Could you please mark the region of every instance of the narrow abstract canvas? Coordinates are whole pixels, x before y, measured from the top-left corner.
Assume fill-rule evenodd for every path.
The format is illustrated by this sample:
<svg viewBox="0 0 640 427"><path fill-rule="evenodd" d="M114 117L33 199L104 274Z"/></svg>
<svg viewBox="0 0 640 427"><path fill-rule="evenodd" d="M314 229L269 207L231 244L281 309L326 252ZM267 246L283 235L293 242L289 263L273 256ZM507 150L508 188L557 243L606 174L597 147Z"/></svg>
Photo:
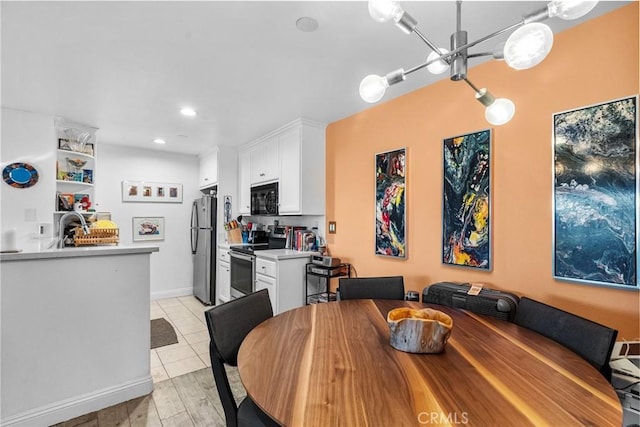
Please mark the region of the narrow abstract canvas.
<svg viewBox="0 0 640 427"><path fill-rule="evenodd" d="M445 139L443 143L443 242L442 263L470 267L487 270L491 270L491 230L490 223L491 181L490 156L491 134L490 129Z"/></svg>
<svg viewBox="0 0 640 427"><path fill-rule="evenodd" d="M405 148L389 152L376 154L376 215L375 236L376 254L381 255L402 258L406 257L406 250L405 235L406 231L405 214L405 197L406 151Z"/></svg>
<svg viewBox="0 0 640 427"><path fill-rule="evenodd" d="M631 289L638 289L638 158L637 97L632 97L556 114L553 118L554 132L554 222L553 273L555 278Z"/></svg>

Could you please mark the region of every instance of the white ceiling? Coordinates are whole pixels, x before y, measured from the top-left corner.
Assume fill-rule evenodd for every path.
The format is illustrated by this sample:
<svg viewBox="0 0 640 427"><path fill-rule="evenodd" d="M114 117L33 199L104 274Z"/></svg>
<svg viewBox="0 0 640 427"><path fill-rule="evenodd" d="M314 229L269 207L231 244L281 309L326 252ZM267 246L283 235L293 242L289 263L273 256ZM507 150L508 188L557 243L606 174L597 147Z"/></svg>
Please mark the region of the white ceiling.
<svg viewBox="0 0 640 427"><path fill-rule="evenodd" d="M407 36L391 24L378 24L369 17L366 2L249 1L141 1L67 1L21 2L1 1L2 106L59 116L99 128L97 141L193 154L205 153L216 145L242 145L300 116L328 124L370 107L358 95L359 82L366 74L384 74L400 67L407 69L423 62L430 50L414 35ZM462 25L472 41L519 21L523 14L545 6L546 2L493 2L467 1L462 6ZM403 2L403 7L419 21L418 29L437 45L449 48L449 35L455 31L455 1ZM431 83L447 75L435 77L422 69L388 90L387 100ZM579 21L547 20L556 32L621 6L629 2L600 2L594 11ZM307 34L296 29L296 20L305 15L319 21L319 30ZM178 108L189 105L200 113L194 119L179 115ZM471 52L491 50L499 38L480 45ZM159 136L169 142L162 147L150 142Z"/></svg>

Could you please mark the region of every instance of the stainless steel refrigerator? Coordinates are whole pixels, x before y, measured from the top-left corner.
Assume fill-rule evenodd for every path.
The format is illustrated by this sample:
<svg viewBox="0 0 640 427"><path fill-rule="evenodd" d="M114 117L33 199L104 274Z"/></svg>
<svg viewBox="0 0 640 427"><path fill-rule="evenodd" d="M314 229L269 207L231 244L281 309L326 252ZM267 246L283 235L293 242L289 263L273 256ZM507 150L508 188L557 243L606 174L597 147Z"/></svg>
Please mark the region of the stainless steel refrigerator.
<svg viewBox="0 0 640 427"><path fill-rule="evenodd" d="M191 248L193 256L193 290L194 294L199 300L205 304L215 305L216 301L216 223L217 201L215 194L209 194L195 200L192 205L190 233L191 231Z"/></svg>

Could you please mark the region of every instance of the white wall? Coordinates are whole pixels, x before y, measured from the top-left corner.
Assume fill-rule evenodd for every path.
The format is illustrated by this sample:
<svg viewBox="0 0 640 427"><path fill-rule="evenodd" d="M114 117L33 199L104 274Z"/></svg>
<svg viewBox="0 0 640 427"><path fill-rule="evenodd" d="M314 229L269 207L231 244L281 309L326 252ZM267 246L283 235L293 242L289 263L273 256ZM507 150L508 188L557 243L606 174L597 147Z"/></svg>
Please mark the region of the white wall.
<svg viewBox="0 0 640 427"><path fill-rule="evenodd" d="M16 162L27 162L34 166L39 173L39 180L33 187L20 189L11 187L3 182L0 183L0 203L1 207L0 230L15 228L18 236L18 249L28 240L36 236L39 223L52 223L55 204L55 152L57 141L55 132L53 116L2 108L1 113L0 167L3 169L8 164Z"/></svg>
<svg viewBox="0 0 640 427"><path fill-rule="evenodd" d="M159 247L160 251L151 255L151 295L153 299L192 294L192 260L189 228L192 201L201 194L198 188L198 160L196 156L133 148L100 142L98 132L98 161L95 173L96 188L95 192L96 210L112 212L112 221L117 223L120 229L120 245L153 244ZM179 183L183 185L183 203L142 203L122 202L122 180L137 181ZM145 216L165 217L165 239L161 241L132 242L132 218Z"/></svg>

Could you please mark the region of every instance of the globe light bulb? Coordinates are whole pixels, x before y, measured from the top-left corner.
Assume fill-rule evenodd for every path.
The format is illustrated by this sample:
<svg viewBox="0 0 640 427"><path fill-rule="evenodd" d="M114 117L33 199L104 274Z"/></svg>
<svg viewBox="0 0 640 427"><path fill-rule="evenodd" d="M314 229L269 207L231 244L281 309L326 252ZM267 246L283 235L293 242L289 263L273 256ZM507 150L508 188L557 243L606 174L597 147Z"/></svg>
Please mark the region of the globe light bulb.
<svg viewBox="0 0 640 427"><path fill-rule="evenodd" d="M359 88L359 92L361 97L365 102L372 103L378 102L384 95L386 89L389 85L386 77L383 77L373 74L365 77L361 82Z"/></svg>
<svg viewBox="0 0 640 427"><path fill-rule="evenodd" d="M540 63L549 53L553 44L553 33L547 25L540 23L530 23L521 27L512 33L506 42L504 48L504 59L509 66L517 70L528 69Z"/></svg>
<svg viewBox="0 0 640 427"><path fill-rule="evenodd" d="M510 100L506 98L498 98L490 105L486 108L485 115L486 120L490 123L497 126L502 125L510 121L513 117L515 113L515 104Z"/></svg>
<svg viewBox="0 0 640 427"><path fill-rule="evenodd" d="M565 20L570 20L580 18L588 13L597 5L598 1L564 0L552 0L547 7L549 13L549 17L558 17Z"/></svg>
<svg viewBox="0 0 640 427"><path fill-rule="evenodd" d="M390 0L368 0L368 7L370 15L374 21L382 23L387 22L393 19L397 20L402 14L403 10L396 1Z"/></svg>
<svg viewBox="0 0 640 427"><path fill-rule="evenodd" d="M449 64L443 60L439 60L427 66L427 70L433 74L441 74L448 70L449 70ZM434 60L440 56L434 50L427 56L427 62ZM442 48L438 48L441 54L446 54L450 52L446 49Z"/></svg>

